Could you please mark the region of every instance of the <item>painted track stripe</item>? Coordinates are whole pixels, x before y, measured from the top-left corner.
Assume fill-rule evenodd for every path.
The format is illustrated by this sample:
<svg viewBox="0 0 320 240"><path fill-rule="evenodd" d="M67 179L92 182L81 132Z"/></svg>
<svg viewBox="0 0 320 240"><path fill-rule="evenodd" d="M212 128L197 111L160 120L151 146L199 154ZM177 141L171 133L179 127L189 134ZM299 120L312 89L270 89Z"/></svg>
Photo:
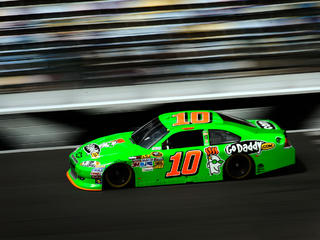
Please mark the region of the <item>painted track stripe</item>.
<svg viewBox="0 0 320 240"><path fill-rule="evenodd" d="M71 145L67 146L62 146L52 147L36 148L20 149L8 150L0 151L0 154L15 153L35 152L42 151L60 150L67 149L74 149L78 147L80 145Z"/></svg>
<svg viewBox="0 0 320 240"><path fill-rule="evenodd" d="M0 154L19 153L31 152L44 151L60 150L69 149L74 149L78 147L80 145L71 145L67 146L49 147L42 148L38 148L20 149L8 150L0 151ZM320 131L320 128L316 128L314 129L308 129L292 130L288 130L285 132L290 133L306 133Z"/></svg>
<svg viewBox="0 0 320 240"><path fill-rule="evenodd" d="M288 130L285 132L290 133L302 133L315 132L320 131L320 128L317 128L313 129L307 129L293 130Z"/></svg>

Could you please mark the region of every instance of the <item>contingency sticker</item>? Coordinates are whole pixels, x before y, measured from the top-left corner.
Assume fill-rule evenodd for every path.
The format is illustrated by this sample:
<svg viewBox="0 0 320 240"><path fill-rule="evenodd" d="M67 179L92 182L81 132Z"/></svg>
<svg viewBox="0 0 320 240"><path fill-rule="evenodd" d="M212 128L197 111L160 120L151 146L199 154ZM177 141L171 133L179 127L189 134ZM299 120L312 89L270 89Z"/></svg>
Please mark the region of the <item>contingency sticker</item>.
<svg viewBox="0 0 320 240"><path fill-rule="evenodd" d="M223 166L224 162L219 156L219 151L217 147L207 147L205 149L207 160L207 168L209 169L209 173L212 177L212 175L217 175L221 173L221 167Z"/></svg>
<svg viewBox="0 0 320 240"><path fill-rule="evenodd" d="M101 166L101 163L97 161L85 161L80 164L80 165L84 167L88 167L93 168L99 166Z"/></svg>
<svg viewBox="0 0 320 240"><path fill-rule="evenodd" d="M97 179L102 177L102 176L104 169L103 167L99 168L101 167L97 168L95 168L91 170L90 174L92 178L97 178Z"/></svg>
<svg viewBox="0 0 320 240"><path fill-rule="evenodd" d="M131 166L134 167L140 167L144 172L146 171L150 171L154 169L164 168L164 161L162 157L164 155L160 152L152 152L151 154L135 156L129 157L130 160L132 160L132 162Z"/></svg>

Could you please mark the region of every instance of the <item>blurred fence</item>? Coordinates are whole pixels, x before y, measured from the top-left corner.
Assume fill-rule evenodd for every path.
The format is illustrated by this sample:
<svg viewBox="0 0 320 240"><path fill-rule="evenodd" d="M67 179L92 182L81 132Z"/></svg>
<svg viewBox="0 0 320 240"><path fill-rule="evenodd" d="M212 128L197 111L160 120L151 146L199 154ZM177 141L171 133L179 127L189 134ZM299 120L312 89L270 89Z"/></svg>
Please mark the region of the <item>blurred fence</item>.
<svg viewBox="0 0 320 240"><path fill-rule="evenodd" d="M95 1L52 0L42 1L33 0L18 1L0 1L0 93L27 91L137 84L164 81L173 81L207 79L289 73L312 72L319 71L320 63L320 27L320 5L319 1L280 0L240 1L180 0L164 1L134 0Z"/></svg>

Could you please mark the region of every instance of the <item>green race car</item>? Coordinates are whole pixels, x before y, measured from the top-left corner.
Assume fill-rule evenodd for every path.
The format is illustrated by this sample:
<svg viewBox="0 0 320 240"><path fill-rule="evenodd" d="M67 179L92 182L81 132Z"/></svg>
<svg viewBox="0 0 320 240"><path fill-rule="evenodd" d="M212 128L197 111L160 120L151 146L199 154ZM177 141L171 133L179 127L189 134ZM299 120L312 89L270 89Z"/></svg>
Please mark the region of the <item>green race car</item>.
<svg viewBox="0 0 320 240"><path fill-rule="evenodd" d="M291 165L295 163L295 149L288 141L285 132L275 123L269 120L244 120L212 111L188 111L163 114L149 122L134 132L126 132L99 138L79 147L69 156L70 168L67 172L67 176L70 182L79 189L93 191L100 191L106 187L121 188L130 185L138 187L196 182L220 181L226 179L242 179Z"/></svg>

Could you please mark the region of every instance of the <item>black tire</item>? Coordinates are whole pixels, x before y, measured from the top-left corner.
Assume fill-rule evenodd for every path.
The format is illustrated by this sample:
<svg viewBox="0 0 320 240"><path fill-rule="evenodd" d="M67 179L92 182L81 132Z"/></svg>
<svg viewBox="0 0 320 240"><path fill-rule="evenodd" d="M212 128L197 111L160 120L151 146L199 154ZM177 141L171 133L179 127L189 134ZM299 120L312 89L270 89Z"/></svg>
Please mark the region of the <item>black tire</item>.
<svg viewBox="0 0 320 240"><path fill-rule="evenodd" d="M107 168L104 174L104 180L106 184L110 187L115 188L123 188L127 186L131 183L133 175L133 173L132 169L129 165L125 164L116 164Z"/></svg>
<svg viewBox="0 0 320 240"><path fill-rule="evenodd" d="M224 165L224 173L226 177L235 180L241 180L249 177L253 172L254 168L254 164L250 156L242 154L237 154L233 155L227 159Z"/></svg>

